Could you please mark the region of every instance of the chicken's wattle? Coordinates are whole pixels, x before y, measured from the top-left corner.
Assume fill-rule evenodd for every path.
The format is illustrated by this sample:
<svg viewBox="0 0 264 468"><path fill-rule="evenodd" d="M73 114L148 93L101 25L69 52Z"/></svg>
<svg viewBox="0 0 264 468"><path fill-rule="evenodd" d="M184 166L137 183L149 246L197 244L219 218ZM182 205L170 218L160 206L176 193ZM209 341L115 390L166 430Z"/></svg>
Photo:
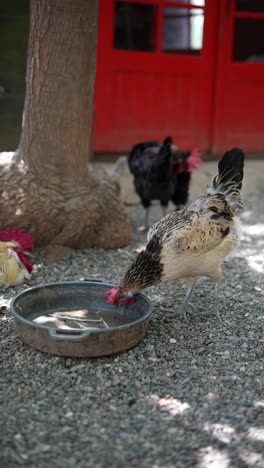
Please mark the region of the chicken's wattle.
<svg viewBox="0 0 264 468"><path fill-rule="evenodd" d="M177 173L180 174L184 172L192 173L195 170L202 164L202 160L200 156L201 153L200 152L197 148L194 148L189 156L185 162L178 165L177 169Z"/></svg>

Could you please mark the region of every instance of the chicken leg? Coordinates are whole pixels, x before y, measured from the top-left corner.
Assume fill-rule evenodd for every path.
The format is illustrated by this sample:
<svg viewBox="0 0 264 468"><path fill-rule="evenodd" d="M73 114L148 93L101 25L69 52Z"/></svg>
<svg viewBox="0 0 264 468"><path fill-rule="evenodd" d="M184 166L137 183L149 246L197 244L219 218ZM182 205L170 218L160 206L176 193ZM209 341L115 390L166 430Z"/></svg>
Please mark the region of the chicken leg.
<svg viewBox="0 0 264 468"><path fill-rule="evenodd" d="M138 230L142 232L148 231L149 227L149 217L150 207L145 207L145 221L144 226L142 226L138 227Z"/></svg>
<svg viewBox="0 0 264 468"><path fill-rule="evenodd" d="M183 317L188 323L187 310L189 300L193 292L196 282L194 282L194 283L187 287L187 290L184 298L179 308L177 313L178 313L183 316ZM214 286L214 297L215 303L212 307L213 311L215 314L218 320L220 321L219 306L219 300L218 296L219 288L219 283L215 283ZM206 314L208 313L207 311Z"/></svg>
<svg viewBox="0 0 264 468"><path fill-rule="evenodd" d="M221 320L219 310L219 299L218 295L219 289L219 283L217 282L218 283L214 283L214 302L211 307L207 309L204 313L202 313L200 314L208 315L208 313L214 313L216 317L220 322Z"/></svg>
<svg viewBox="0 0 264 468"><path fill-rule="evenodd" d="M194 282L194 283L188 286L187 289L185 296L179 308L177 313L183 316L184 320L185 319L188 323L189 321L187 317L187 308L189 300L193 292L196 282Z"/></svg>

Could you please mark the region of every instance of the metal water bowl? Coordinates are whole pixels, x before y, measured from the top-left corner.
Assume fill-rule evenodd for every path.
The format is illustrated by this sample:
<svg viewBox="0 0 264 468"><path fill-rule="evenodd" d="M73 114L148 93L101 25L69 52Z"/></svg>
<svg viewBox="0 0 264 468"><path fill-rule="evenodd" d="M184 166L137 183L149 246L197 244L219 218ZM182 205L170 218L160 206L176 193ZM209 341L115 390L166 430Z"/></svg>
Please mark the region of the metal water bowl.
<svg viewBox="0 0 264 468"><path fill-rule="evenodd" d="M10 307L15 319L16 328L19 335L25 343L43 352L71 357L91 357L108 355L126 350L134 346L143 338L146 333L152 310L152 304L144 294L138 294L134 304L117 306L108 304L104 292L108 291L113 285L97 279L87 279L89 280L52 283L30 288L18 294L13 298Z"/></svg>

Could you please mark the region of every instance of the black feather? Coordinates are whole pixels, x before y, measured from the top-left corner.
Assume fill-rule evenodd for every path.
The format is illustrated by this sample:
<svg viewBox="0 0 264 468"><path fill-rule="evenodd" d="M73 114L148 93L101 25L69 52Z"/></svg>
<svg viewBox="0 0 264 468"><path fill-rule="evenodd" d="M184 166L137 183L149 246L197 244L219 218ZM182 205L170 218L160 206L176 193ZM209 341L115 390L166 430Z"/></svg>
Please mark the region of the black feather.
<svg viewBox="0 0 264 468"><path fill-rule="evenodd" d="M219 200L226 201L232 209L233 214L235 212L243 207L240 190L241 190L242 186L244 162L244 152L240 149L235 147L224 153L224 154L218 165L218 175L214 177L207 187L207 192L209 195L216 194Z"/></svg>
<svg viewBox="0 0 264 468"><path fill-rule="evenodd" d="M191 177L191 173L187 172L183 172L179 174L176 174L176 178L174 186L174 189L171 196L171 199L176 206L179 205L184 205L187 203L189 194L189 189Z"/></svg>
<svg viewBox="0 0 264 468"><path fill-rule="evenodd" d="M230 231L230 227L228 226L226 229L222 230L222 236L223 238L228 235Z"/></svg>
<svg viewBox="0 0 264 468"><path fill-rule="evenodd" d="M176 204L184 204L187 202L190 178L190 173L177 174L177 166L172 164L171 146L173 142L172 138L169 136L164 139L162 144L156 141L148 141L136 144L132 149L128 157L128 162L129 168L134 177L134 183L135 189L141 199L142 205L146 208L150 206L152 200L159 200L162 206L166 207L171 199Z"/></svg>
<svg viewBox="0 0 264 468"><path fill-rule="evenodd" d="M224 154L218 165L219 175L219 181L223 184L231 182L236 184L238 189L240 190L242 186L243 175L244 159L244 152L239 148L235 147L230 150L224 153Z"/></svg>
<svg viewBox="0 0 264 468"><path fill-rule="evenodd" d="M158 236L154 235L148 243L146 247L146 252L157 255L160 255L161 251L161 247L162 247L160 239L159 240Z"/></svg>

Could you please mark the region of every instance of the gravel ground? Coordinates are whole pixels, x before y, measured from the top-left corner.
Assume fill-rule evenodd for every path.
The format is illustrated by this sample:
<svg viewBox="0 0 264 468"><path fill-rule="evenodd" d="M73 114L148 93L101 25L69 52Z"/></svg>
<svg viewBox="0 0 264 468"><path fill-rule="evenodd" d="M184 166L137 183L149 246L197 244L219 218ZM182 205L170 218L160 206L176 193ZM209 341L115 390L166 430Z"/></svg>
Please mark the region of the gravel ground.
<svg viewBox="0 0 264 468"><path fill-rule="evenodd" d="M58 357L38 352L23 344L16 334L13 320L7 307L10 298L24 287L11 288L1 295L0 310L1 343L0 394L1 409L0 468L21 466L38 467L147 467L160 468L183 467L264 467L264 389L263 382L264 353L263 278L264 217L263 192L247 196L246 208L242 215L243 231L241 246L224 265L225 277L220 290L222 322L218 323L213 315L192 314L190 324L174 314L185 292L182 283L170 283L151 288L146 292L153 302L154 310L147 335L143 341L133 349L118 355L94 359L77 359ZM140 206L128 208L133 225L133 239L130 247L117 251L89 250L78 251L70 258L55 264L48 264L44 251L35 252L36 270L31 280L32 285L49 281L76 279L82 276L100 276L116 282L135 254L135 249L144 241L145 235L135 229L143 220L143 212ZM208 310L213 285L206 280L195 292L194 300L200 309ZM154 221L160 214L159 206L154 206L151 215Z"/></svg>

